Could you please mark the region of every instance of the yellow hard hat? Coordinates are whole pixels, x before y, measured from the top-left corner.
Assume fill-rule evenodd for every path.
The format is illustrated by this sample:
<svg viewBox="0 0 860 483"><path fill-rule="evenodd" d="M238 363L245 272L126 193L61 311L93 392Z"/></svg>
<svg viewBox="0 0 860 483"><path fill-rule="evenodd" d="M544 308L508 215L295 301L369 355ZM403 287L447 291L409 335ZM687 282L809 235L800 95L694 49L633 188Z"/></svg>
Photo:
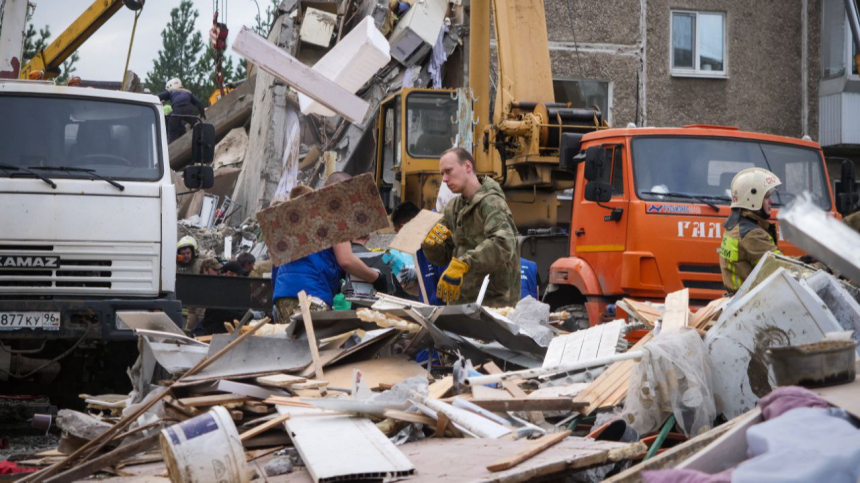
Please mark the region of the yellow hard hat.
<svg viewBox="0 0 860 483"><path fill-rule="evenodd" d="M732 201L731 208L742 208L754 211L761 210L764 198L782 184L779 178L773 173L765 169L756 167L743 170L736 174L732 181L731 186Z"/></svg>

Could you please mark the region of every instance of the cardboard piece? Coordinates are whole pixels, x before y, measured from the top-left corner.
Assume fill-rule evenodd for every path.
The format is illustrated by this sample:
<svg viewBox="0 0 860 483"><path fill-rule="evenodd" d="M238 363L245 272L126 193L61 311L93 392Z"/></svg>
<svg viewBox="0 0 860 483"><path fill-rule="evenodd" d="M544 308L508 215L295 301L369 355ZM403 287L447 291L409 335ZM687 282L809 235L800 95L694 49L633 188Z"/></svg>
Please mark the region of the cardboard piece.
<svg viewBox="0 0 860 483"><path fill-rule="evenodd" d="M346 181L329 186L300 197L261 211L256 214L274 265L281 265L328 248L342 242L367 235L375 231L389 227L390 223L372 175L367 173Z"/></svg>
<svg viewBox="0 0 860 483"><path fill-rule="evenodd" d="M422 210L419 214L402 227L400 231L389 244L389 248L395 249L404 253L413 254L420 250L423 242L430 230L442 219L443 215L438 213L427 210Z"/></svg>

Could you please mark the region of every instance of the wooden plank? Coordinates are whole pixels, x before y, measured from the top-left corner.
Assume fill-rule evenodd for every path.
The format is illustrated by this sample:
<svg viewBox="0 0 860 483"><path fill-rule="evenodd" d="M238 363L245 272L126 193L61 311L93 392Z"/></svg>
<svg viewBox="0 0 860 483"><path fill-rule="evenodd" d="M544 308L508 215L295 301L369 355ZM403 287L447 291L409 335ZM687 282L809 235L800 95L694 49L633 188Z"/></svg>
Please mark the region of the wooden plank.
<svg viewBox="0 0 860 483"><path fill-rule="evenodd" d="M300 92L310 97L324 106L332 110L353 123L361 123L369 108L368 103L344 89L324 76L314 71L295 58L244 26L240 31L233 43L233 50L246 58L265 71L282 80Z"/></svg>
<svg viewBox="0 0 860 483"><path fill-rule="evenodd" d="M320 359L316 338L310 313L310 306L306 292L303 290L298 293L299 301L303 320L312 356L312 363L316 377L324 380L323 366ZM325 395L324 387L320 392Z"/></svg>
<svg viewBox="0 0 860 483"><path fill-rule="evenodd" d="M584 402L574 402L572 398L558 397L531 398L526 397L524 398L500 399L475 399L471 400L472 403L484 409L495 412L522 411L572 411L581 409L589 405Z"/></svg>
<svg viewBox="0 0 860 483"><path fill-rule="evenodd" d="M156 445L160 436L160 432L156 432L151 435L139 440L126 445L121 446L110 452L87 462L76 465L67 471L44 481L51 482L63 482L74 481L85 478L91 474L102 469L115 464L126 458L147 450Z"/></svg>
<svg viewBox="0 0 860 483"><path fill-rule="evenodd" d="M553 446L559 443L572 434L572 431L569 430L558 433L545 435L536 440L534 444L517 454L500 461L487 466L487 470L494 472L506 470L511 468L527 460Z"/></svg>
<svg viewBox="0 0 860 483"><path fill-rule="evenodd" d="M685 289L668 294L665 300L665 310L660 331L674 331L679 329L688 325L689 307L689 289Z"/></svg>
<svg viewBox="0 0 860 483"><path fill-rule="evenodd" d="M212 395L192 397L180 399L177 401L184 406L189 407L214 406L235 403L243 403L252 400L250 397L236 394L219 394L217 395Z"/></svg>
<svg viewBox="0 0 860 483"><path fill-rule="evenodd" d="M290 418L290 414L288 413L279 416L272 420L268 421L240 434L240 440L245 441L273 428L282 424Z"/></svg>
<svg viewBox="0 0 860 483"><path fill-rule="evenodd" d="M526 398L527 394L519 386L516 382L509 380L501 382L503 386L514 398ZM531 422L538 425L546 421L541 412L530 412L528 415ZM482 367L490 374L499 374L504 372L493 362L489 362Z"/></svg>
<svg viewBox="0 0 860 483"><path fill-rule="evenodd" d="M262 385L279 388L288 388L293 385L299 383L303 383L307 381L308 378L285 374L278 374L274 375L259 377L255 379L257 383Z"/></svg>
<svg viewBox="0 0 860 483"><path fill-rule="evenodd" d="M616 362L609 366L589 387L574 398L574 402L585 402L589 405L580 412L584 415L590 415L596 408L618 405L623 398L627 390L631 373L635 362L630 360ZM639 350L653 338L653 333L649 333L628 350Z"/></svg>
<svg viewBox="0 0 860 483"><path fill-rule="evenodd" d="M429 393L428 397L432 399L440 399L447 396L453 389L453 376L448 375L441 379L436 381L429 385Z"/></svg>
<svg viewBox="0 0 860 483"><path fill-rule="evenodd" d="M243 83L234 91L229 93L213 106L209 107L206 112L207 117L203 122L211 124L215 127L216 137L216 143L221 141L232 129L243 126L250 118L252 113L256 81L256 77L252 77ZM192 130L170 143L168 150L171 169L180 170L191 163L192 143Z"/></svg>
<svg viewBox="0 0 860 483"><path fill-rule="evenodd" d="M420 413L410 413L405 411L395 410L386 410L382 413L384 417L406 422L423 424L429 426L435 426L437 421L430 417Z"/></svg>

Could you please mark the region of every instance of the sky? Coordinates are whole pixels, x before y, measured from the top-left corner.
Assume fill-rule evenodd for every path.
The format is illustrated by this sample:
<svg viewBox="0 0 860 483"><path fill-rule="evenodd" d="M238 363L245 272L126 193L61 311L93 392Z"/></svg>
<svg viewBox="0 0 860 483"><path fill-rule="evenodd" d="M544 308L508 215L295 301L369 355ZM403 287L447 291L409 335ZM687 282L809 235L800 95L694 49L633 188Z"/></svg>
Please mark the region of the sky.
<svg viewBox="0 0 860 483"><path fill-rule="evenodd" d="M78 49L80 59L75 65L75 74L86 80L121 81L135 14L124 6ZM143 81L150 70L162 45L161 32L170 20L170 11L179 5L181 0L148 0L139 19L129 66ZM38 29L49 24L53 40L92 4L94 0L29 0L37 6L31 22ZM258 10L254 0L227 0L227 25L229 30L228 45L232 44L242 25L253 27ZM212 24L213 0L192 0L199 14L196 24L203 37L204 43L208 42L208 32ZM265 17L265 9L271 0L258 0L261 16ZM235 64L240 57L228 50L228 54L232 56ZM224 18L221 12L219 19Z"/></svg>

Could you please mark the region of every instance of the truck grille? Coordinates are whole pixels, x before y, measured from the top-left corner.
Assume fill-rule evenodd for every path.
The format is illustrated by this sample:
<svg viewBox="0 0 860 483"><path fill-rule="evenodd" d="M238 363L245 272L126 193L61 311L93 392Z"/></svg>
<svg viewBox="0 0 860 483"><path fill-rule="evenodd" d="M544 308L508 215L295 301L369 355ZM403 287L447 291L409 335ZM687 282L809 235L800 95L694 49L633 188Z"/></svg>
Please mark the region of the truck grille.
<svg viewBox="0 0 860 483"><path fill-rule="evenodd" d="M42 244L0 244L0 293L67 294L99 294L157 292L159 268L159 244L86 244L65 243L52 245Z"/></svg>

